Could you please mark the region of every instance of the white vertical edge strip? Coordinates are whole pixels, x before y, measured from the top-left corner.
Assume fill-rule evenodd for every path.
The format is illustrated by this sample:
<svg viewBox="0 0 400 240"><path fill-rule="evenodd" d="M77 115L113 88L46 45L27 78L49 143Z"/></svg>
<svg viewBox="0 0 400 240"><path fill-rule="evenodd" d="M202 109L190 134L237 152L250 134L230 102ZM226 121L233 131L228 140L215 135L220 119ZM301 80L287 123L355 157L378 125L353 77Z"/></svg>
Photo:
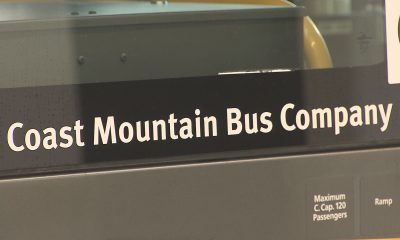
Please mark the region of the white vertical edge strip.
<svg viewBox="0 0 400 240"><path fill-rule="evenodd" d="M390 84L400 84L400 45L398 29L400 14L400 0L386 0L386 24L387 50L388 72L388 80Z"/></svg>

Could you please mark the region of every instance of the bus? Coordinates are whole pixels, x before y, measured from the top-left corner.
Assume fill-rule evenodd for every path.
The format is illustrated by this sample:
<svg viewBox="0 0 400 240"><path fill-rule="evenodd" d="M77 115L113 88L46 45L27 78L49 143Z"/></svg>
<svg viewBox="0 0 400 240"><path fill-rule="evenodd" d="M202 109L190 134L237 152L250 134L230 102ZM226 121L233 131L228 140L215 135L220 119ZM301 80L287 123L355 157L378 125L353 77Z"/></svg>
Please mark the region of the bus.
<svg viewBox="0 0 400 240"><path fill-rule="evenodd" d="M290 239L309 240L348 239L400 239L400 0L66 0L0 0L0 239L23 240L126 240L133 239L156 240L229 240Z"/></svg>

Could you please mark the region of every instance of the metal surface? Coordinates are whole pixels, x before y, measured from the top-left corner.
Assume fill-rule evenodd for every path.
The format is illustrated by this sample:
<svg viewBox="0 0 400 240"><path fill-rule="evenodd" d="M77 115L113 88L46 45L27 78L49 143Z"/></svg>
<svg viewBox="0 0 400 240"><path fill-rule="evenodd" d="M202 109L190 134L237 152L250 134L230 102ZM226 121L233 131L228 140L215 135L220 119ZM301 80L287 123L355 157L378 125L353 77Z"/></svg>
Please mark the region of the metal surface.
<svg viewBox="0 0 400 240"><path fill-rule="evenodd" d="M313 69L332 68L333 66L331 55L324 39L319 30L309 16L304 18L304 42L305 58L308 68ZM235 3L260 4L271 6L290 6L295 7L295 4L289 1L283 0L172 0L172 2L195 2L226 3L224 4Z"/></svg>
<svg viewBox="0 0 400 240"><path fill-rule="evenodd" d="M170 240L199 239L238 240L247 239L315 239L307 233L306 187L309 182L315 180L344 179L351 178L358 179L371 176L400 175L400 164L399 160L400 148L296 156L265 159L252 159L235 162L228 162L105 172L0 181L0 207L1 211L0 224L0 235L1 239L58 240L83 240L92 239L101 240L160 239ZM360 234L360 219L356 209L354 216L354 235ZM341 185L344 189L349 186ZM355 183L354 188L359 189Z"/></svg>
<svg viewBox="0 0 400 240"><path fill-rule="evenodd" d="M266 69L301 68L303 64L303 26L302 22L303 8L281 8L234 5L170 4L162 6L145 3L81 5L82 12L96 10L96 16L68 16L74 8L49 4L42 8L38 5L0 4L0 15L4 19L0 24L0 56L0 69L2 75L1 88L82 83L107 82L215 75L221 72ZM286 40L291 38L292 44L288 45ZM119 60L124 53L126 61Z"/></svg>
<svg viewBox="0 0 400 240"><path fill-rule="evenodd" d="M157 4L149 2L134 2L94 3L80 2L74 3L69 2L63 3L0 3L0 21L18 21L33 20L56 19L102 16L131 15L155 14L176 13L194 13L214 11L254 10L277 8L272 6L237 4L201 4L179 3Z"/></svg>

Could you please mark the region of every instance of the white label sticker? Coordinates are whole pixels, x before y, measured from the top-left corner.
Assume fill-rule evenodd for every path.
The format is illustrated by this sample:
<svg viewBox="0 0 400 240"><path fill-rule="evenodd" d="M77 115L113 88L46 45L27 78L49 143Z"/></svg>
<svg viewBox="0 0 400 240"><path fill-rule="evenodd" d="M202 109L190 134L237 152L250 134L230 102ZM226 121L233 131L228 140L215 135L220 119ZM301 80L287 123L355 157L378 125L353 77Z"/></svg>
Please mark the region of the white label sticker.
<svg viewBox="0 0 400 240"><path fill-rule="evenodd" d="M388 72L388 80L390 84L400 84L400 46L399 31L400 9L400 0L386 0L386 21L387 43L387 50Z"/></svg>

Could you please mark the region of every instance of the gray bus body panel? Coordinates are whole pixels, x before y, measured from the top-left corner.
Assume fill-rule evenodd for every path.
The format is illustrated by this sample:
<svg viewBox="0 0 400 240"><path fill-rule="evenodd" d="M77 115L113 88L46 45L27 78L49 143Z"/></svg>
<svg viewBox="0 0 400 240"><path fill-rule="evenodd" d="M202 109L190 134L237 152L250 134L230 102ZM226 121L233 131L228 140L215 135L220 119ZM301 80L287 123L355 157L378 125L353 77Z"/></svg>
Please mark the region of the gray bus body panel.
<svg viewBox="0 0 400 240"><path fill-rule="evenodd" d="M399 175L400 171L399 157L400 148L372 150L258 159L250 159L241 161L117 171L5 180L0 181L0 239L39 240L85 240L89 239L104 240L155 239L175 240L198 239L238 240L249 239L310 239L307 235L306 225L309 219L306 210L306 187L309 181L315 179L324 181L331 178L340 179L349 177L356 179L377 175ZM359 219L357 207L354 214L355 232L359 231ZM359 192L359 186L355 180L354 189Z"/></svg>

